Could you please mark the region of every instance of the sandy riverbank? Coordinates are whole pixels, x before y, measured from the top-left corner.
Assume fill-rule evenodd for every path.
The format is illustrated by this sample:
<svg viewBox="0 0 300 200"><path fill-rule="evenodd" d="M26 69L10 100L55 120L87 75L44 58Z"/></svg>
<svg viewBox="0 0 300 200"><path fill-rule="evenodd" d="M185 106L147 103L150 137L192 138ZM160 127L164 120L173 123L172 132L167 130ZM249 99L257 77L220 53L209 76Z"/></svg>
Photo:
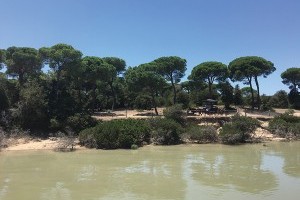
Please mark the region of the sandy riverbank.
<svg viewBox="0 0 300 200"><path fill-rule="evenodd" d="M4 151L9 151L28 150L56 150L60 148L61 148L63 142L62 139L53 137L45 139L33 138L25 136L26 137L14 138L10 138L5 141L7 147L2 149ZM78 150L79 149L87 149L84 147L79 145L79 142L77 138L74 142L74 149Z"/></svg>
<svg viewBox="0 0 300 200"><path fill-rule="evenodd" d="M7 147L2 149L3 151L26 150L55 150L60 147L62 142L60 138L53 137L45 139L33 138L26 136L18 138L11 138L7 139L5 143ZM94 116L95 118L106 121L107 120L118 119L127 118L125 117L132 118L147 118L151 117L153 111L142 111L144 112L133 110L129 110L127 111L123 110L121 111L114 111L115 116ZM286 139L277 137L272 134L267 130L263 128L257 128L256 133L255 131L254 137L259 139L263 141L281 141ZM250 117L257 118L263 117L266 118L272 118L272 116L261 115L256 113L247 113L246 115ZM87 149L79 145L78 139L76 139L74 148L77 149ZM276 109L276 113L284 113L287 109ZM262 127L268 127L268 122L262 122ZM162 115L163 111L163 108L158 108L159 115ZM300 116L300 111L295 111L294 116ZM244 110L239 110L239 115L244 115ZM206 117L204 116L193 116L199 118ZM209 117L215 117L214 115Z"/></svg>
<svg viewBox="0 0 300 200"><path fill-rule="evenodd" d="M61 142L62 142L60 138L56 138L40 139L27 137L23 137L21 138L11 138L6 141L7 145L7 147L2 149L2 151L15 151L36 150L51 150L55 151L56 150L61 146ZM264 129L260 128L258 128L255 133L254 137L259 139L263 141L279 141L286 140L283 138L276 137L268 131ZM77 138L75 141L74 149L79 150L83 150L88 148L79 145L79 142Z"/></svg>

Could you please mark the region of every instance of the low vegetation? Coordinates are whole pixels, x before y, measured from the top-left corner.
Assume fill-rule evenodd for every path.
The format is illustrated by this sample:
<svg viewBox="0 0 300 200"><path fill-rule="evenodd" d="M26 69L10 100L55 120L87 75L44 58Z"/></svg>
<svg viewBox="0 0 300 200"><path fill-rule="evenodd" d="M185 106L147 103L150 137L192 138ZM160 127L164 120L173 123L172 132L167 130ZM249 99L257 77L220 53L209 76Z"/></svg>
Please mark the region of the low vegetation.
<svg viewBox="0 0 300 200"><path fill-rule="evenodd" d="M182 125L183 126L185 125L186 121L185 117L185 113L183 112L182 105L178 104L175 104L175 105L168 107L167 108L163 110L163 114L165 118L173 120L178 123Z"/></svg>
<svg viewBox="0 0 300 200"><path fill-rule="evenodd" d="M135 149L145 144L152 143L158 145L173 145L187 142L190 143L212 143L221 142L225 144L237 144L249 142L252 142L252 135L256 129L260 124L258 120L248 117L234 115L231 120L223 125L219 134L218 135L217 128L219 126L201 126L191 122L182 124L172 118L173 115L179 116L177 112L170 112L174 114L171 114L166 117L158 117L146 120L134 119L127 119L107 121L102 122L95 127L86 129L80 132L79 137L80 143L85 146L90 148L111 149L121 148L130 149ZM172 110L176 110L174 107Z"/></svg>
<svg viewBox="0 0 300 200"><path fill-rule="evenodd" d="M5 136L4 132L0 127L0 151L4 146Z"/></svg>
<svg viewBox="0 0 300 200"><path fill-rule="evenodd" d="M232 118L231 122L224 124L220 132L220 137L223 143L228 144L234 144L245 143L249 141L250 141L251 137L255 130L259 125L260 124L258 120L249 117L241 116L235 115L237 116L232 117Z"/></svg>
<svg viewBox="0 0 300 200"><path fill-rule="evenodd" d="M152 128L151 133L152 142L155 144L166 145L172 145L181 143L181 135L184 131L184 130L180 124L174 120L166 118L158 118L149 121Z"/></svg>
<svg viewBox="0 0 300 200"><path fill-rule="evenodd" d="M217 130L214 126L205 126L193 125L191 124L187 129L183 137L185 141L193 142L198 143L214 143L219 141Z"/></svg>
<svg viewBox="0 0 300 200"><path fill-rule="evenodd" d="M282 114L279 116L274 117L269 123L269 129L272 133L281 137L288 138L286 139L300 138L300 117L293 116L292 113L293 112L285 112L287 113Z"/></svg>
<svg viewBox="0 0 300 200"><path fill-rule="evenodd" d="M60 132L57 133L58 139L58 144L56 148L57 151L71 151L75 150L75 141L76 137L75 137L73 132L69 131L66 132L68 132L67 134Z"/></svg>
<svg viewBox="0 0 300 200"><path fill-rule="evenodd" d="M142 120L126 119L121 120L115 120L103 122L92 128L85 129L79 133L79 139L81 144L89 147L101 149L112 149L121 148L130 149L133 145L142 146L144 142L150 142L150 129L149 125L146 121Z"/></svg>

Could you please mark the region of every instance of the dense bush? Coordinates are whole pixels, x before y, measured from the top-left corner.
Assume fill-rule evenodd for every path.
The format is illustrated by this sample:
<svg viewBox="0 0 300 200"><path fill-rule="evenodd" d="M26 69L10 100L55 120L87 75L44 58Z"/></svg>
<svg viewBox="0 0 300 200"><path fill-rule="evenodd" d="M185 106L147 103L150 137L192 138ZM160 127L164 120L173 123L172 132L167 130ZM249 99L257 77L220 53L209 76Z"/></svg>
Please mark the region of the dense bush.
<svg viewBox="0 0 300 200"><path fill-rule="evenodd" d="M272 133L278 135L282 137L288 138L295 137L300 137L300 117L293 116L291 113L284 113L283 115L277 116L269 122L269 128Z"/></svg>
<svg viewBox="0 0 300 200"><path fill-rule="evenodd" d="M5 134L1 127L0 128L0 151L1 149L4 145L3 146L5 138Z"/></svg>
<svg viewBox="0 0 300 200"><path fill-rule="evenodd" d="M61 122L55 118L51 118L53 119L50 119L50 125L49 126L50 130L55 132L60 130L61 128L62 130L62 126L63 126Z"/></svg>
<svg viewBox="0 0 300 200"><path fill-rule="evenodd" d="M76 113L75 115L68 117L66 124L69 127L76 133L78 133L82 130L87 128L95 126L97 124L97 120L91 117L90 115L86 114Z"/></svg>
<svg viewBox="0 0 300 200"><path fill-rule="evenodd" d="M150 120L150 124L152 129L151 133L151 137L153 141L153 143L157 144L166 145L178 144L181 140L181 134L183 133L183 129L179 123L171 119L165 118L158 118Z"/></svg>
<svg viewBox="0 0 300 200"><path fill-rule="evenodd" d="M255 130L259 124L259 121L255 119L248 117L241 116L235 115L237 116L233 116L231 122L225 124L222 128L220 132L220 136L223 143L228 144L246 143L251 137L251 135Z"/></svg>
<svg viewBox="0 0 300 200"><path fill-rule="evenodd" d="M279 108L288 108L289 104L288 103L288 95L286 91L282 90L281 90L277 92L271 97L270 102L269 102L272 107Z"/></svg>
<svg viewBox="0 0 300 200"><path fill-rule="evenodd" d="M151 110L153 104L151 96L147 95L140 95L136 97L134 101L134 106L136 109Z"/></svg>
<svg viewBox="0 0 300 200"><path fill-rule="evenodd" d="M181 91L179 93L178 91L177 98L177 102L182 105L183 110L184 109L187 109L189 107L190 101L189 94L187 92Z"/></svg>
<svg viewBox="0 0 300 200"><path fill-rule="evenodd" d="M207 126L191 125L187 130L185 135L185 139L186 139L198 142L199 143L205 143L216 142L218 141L218 137L217 130L212 126Z"/></svg>
<svg viewBox="0 0 300 200"><path fill-rule="evenodd" d="M184 116L185 114L182 109L182 105L178 104L175 104L175 105L168 107L167 108L163 110L163 114L166 119L170 119L173 120L182 125L184 125L186 121Z"/></svg>
<svg viewBox="0 0 300 200"><path fill-rule="evenodd" d="M9 101L5 91L0 84L0 115L1 113L1 112L8 109L9 107Z"/></svg>
<svg viewBox="0 0 300 200"><path fill-rule="evenodd" d="M99 124L98 126L90 128L85 129L80 132L79 135L79 140L80 144L89 148L97 148L95 134L96 136L97 128L101 127L100 126Z"/></svg>
<svg viewBox="0 0 300 200"><path fill-rule="evenodd" d="M265 111L273 110L272 105L270 103L271 98L270 96L262 95L261 98L261 105L260 110Z"/></svg>
<svg viewBox="0 0 300 200"><path fill-rule="evenodd" d="M25 130L44 130L48 128L49 124L49 120L47 110L47 106L46 96L44 92L44 88L36 83L37 82L27 82L24 87L20 93L20 100L22 100L18 103L13 115L16 127L17 126L19 126Z"/></svg>
<svg viewBox="0 0 300 200"><path fill-rule="evenodd" d="M149 126L147 122L142 120L127 119L125 120L114 120L100 123L100 124L92 128L86 129L80 132L79 137L80 143L88 147L94 147L102 149L131 148L133 144L140 146L145 142L149 142L150 138L150 130Z"/></svg>

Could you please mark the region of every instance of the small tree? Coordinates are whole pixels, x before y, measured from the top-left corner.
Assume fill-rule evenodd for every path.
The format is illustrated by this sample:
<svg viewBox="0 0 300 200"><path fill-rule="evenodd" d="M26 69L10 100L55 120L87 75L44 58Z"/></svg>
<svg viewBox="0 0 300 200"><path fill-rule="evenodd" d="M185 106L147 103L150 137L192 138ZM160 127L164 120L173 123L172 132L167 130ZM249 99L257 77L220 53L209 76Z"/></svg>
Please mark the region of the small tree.
<svg viewBox="0 0 300 200"><path fill-rule="evenodd" d="M291 106L296 109L300 109L300 94L297 89L298 88L295 88L291 89L291 90L288 95L288 99Z"/></svg>
<svg viewBox="0 0 300 200"><path fill-rule="evenodd" d="M288 85L290 89L300 87L300 68L290 68L288 69L281 74L281 78L283 79L282 82L287 85Z"/></svg>
<svg viewBox="0 0 300 200"><path fill-rule="evenodd" d="M134 68L129 68L126 73L125 77L129 90L139 92L137 93L141 93L148 94L152 99L152 106L154 107L156 115L158 115L157 107L156 98L163 87L166 84L164 79L158 74L154 71L151 70L151 64L144 64Z"/></svg>
<svg viewBox="0 0 300 200"><path fill-rule="evenodd" d="M177 96L176 84L180 82L181 78L185 75L186 67L186 60L176 56L171 56L169 57L162 57L155 60L154 61L155 65L157 66L157 70L166 80L171 82L172 87L173 91L173 104L176 104Z"/></svg>
<svg viewBox="0 0 300 200"><path fill-rule="evenodd" d="M243 101L242 92L239 87L239 85L236 85L234 89L234 104L237 105L243 105Z"/></svg>
<svg viewBox="0 0 300 200"><path fill-rule="evenodd" d="M182 106L179 104L175 104L175 105L168 107L167 108L163 110L163 114L166 119L170 119L173 120L178 123L182 125L185 125L186 120L185 119L185 114L182 110Z"/></svg>
<svg viewBox="0 0 300 200"><path fill-rule="evenodd" d="M230 108L230 103L231 105L234 101L233 88L228 81L220 83L219 82L218 88L219 86L219 90L221 94L221 99L224 104L226 109Z"/></svg>
<svg viewBox="0 0 300 200"><path fill-rule="evenodd" d="M290 89L291 89L289 94L288 95L289 102L293 108L299 109L300 107L300 94L298 90L300 87L300 68L289 68L281 74L281 78L284 80L282 82L287 85L288 85Z"/></svg>
<svg viewBox="0 0 300 200"><path fill-rule="evenodd" d="M257 105L259 109L260 107L260 90L259 86L258 79L259 76L263 76L265 78L270 74L276 70L273 63L261 57L253 56L247 56L245 57L241 57L236 59L231 62L230 63L228 67L230 72L230 76L232 81L242 81L246 84L250 86L251 94L251 100L252 108L253 110L255 106L254 93L252 83L253 78L254 80L256 85L257 91Z"/></svg>
<svg viewBox="0 0 300 200"><path fill-rule="evenodd" d="M81 69L81 61L82 53L78 50L74 49L71 45L63 44L57 44L49 48L45 47L39 49L39 54L44 64L49 66L52 71L49 82L50 82L49 107L51 117L57 118L58 120L63 121L64 119L78 111L77 109L75 95L71 92L75 89L73 85L77 85L78 78L81 74L80 67Z"/></svg>
<svg viewBox="0 0 300 200"><path fill-rule="evenodd" d="M106 64L106 73L105 73L103 78L105 78L111 90L112 97L113 99L112 106L111 110L114 110L114 108L117 102L117 97L116 86L115 84L118 77L118 75L122 74L125 70L126 66L126 62L122 59L115 57L104 57L103 60Z"/></svg>
<svg viewBox="0 0 300 200"><path fill-rule="evenodd" d="M280 108L288 108L288 95L286 91L282 90L281 90L277 92L271 97L270 102L269 102L271 107Z"/></svg>
<svg viewBox="0 0 300 200"><path fill-rule="evenodd" d="M0 49L0 71L2 69L5 61L5 50L4 49Z"/></svg>
<svg viewBox="0 0 300 200"><path fill-rule="evenodd" d="M48 105L46 99L45 89L36 82L32 82L30 83L26 83L24 88L21 91L20 98L21 100L18 105L18 113L16 117L17 118L17 122L21 127L25 129L36 130L45 130L48 128L49 122L47 110L48 110Z"/></svg>
<svg viewBox="0 0 300 200"><path fill-rule="evenodd" d="M191 75L190 74L189 79L196 81L203 81L207 83L208 84L209 92L209 97L212 98L212 84L216 81L224 80L226 79L228 75L227 66L224 64L220 62L217 62L213 61L211 62L205 62L200 64L193 68Z"/></svg>
<svg viewBox="0 0 300 200"><path fill-rule="evenodd" d="M9 101L6 93L2 86L0 84L0 113L1 115L2 111L4 111L8 109L9 107Z"/></svg>

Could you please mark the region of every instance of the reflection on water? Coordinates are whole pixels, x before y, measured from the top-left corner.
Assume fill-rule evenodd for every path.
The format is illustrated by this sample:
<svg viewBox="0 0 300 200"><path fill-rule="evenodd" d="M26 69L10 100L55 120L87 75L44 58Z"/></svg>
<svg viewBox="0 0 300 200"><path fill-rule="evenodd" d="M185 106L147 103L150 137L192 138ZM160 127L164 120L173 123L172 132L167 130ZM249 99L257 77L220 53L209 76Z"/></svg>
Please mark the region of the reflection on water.
<svg viewBox="0 0 300 200"><path fill-rule="evenodd" d="M67 200L71 199L70 196L70 190L64 187L64 183L60 182L57 182L55 186L49 189L49 190L42 194L41 199L46 200L51 200L62 199Z"/></svg>
<svg viewBox="0 0 300 200"><path fill-rule="evenodd" d="M8 185L10 181L10 179L9 178L5 178L3 182L3 186L4 187L0 188L0 199L4 198L5 194L7 193Z"/></svg>
<svg viewBox="0 0 300 200"><path fill-rule="evenodd" d="M269 143L266 148L260 144L239 146L209 145L181 146L161 147L151 146L142 148L136 151L126 150L102 151L90 150L71 153L61 153L45 151L5 152L0 152L0 200L23 199L62 199L66 200L73 199L208 199L242 199L246 200L253 199L296 199L300 194L298 187L300 183L300 141L291 143Z"/></svg>
<svg viewBox="0 0 300 200"><path fill-rule="evenodd" d="M81 181L87 181L96 180L97 173L96 166L90 165L86 165L88 166L83 166L79 173L78 172L78 176L77 180L78 182Z"/></svg>
<svg viewBox="0 0 300 200"><path fill-rule="evenodd" d="M285 143L285 148L281 148L282 145L280 143L276 143L272 145L272 149L269 149L269 153L278 156L282 157L284 160L284 164L283 169L284 173L285 173L293 177L300 177L300 151L299 142L292 142L288 143Z"/></svg>
<svg viewBox="0 0 300 200"><path fill-rule="evenodd" d="M199 155L195 156L194 155L192 159L188 159L191 164L192 170L193 171L192 176L195 180L200 181L202 184L215 187L220 187L226 189L230 189L232 188L242 192L257 193L273 189L278 185L275 174L269 169L263 168L262 163L262 151L256 151L256 149L243 148L239 147L241 148L234 151L230 149L230 153L226 148L223 152L217 151L212 151L203 153L199 153Z"/></svg>

